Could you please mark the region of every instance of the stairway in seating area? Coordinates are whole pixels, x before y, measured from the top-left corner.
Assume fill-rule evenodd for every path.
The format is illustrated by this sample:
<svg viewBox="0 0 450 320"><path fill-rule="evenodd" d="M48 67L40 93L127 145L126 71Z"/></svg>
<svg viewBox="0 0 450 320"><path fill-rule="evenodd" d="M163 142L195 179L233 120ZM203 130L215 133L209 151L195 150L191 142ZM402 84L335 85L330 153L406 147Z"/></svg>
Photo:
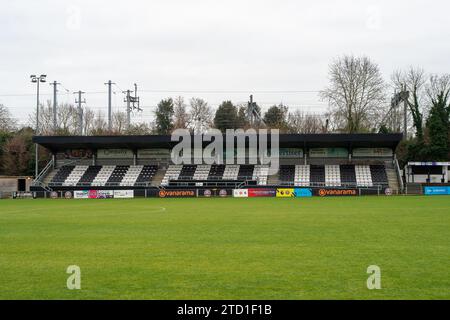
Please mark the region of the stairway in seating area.
<svg viewBox="0 0 450 320"><path fill-rule="evenodd" d="M151 184L155 186L161 186L163 180L165 176L167 168L161 168L163 167L159 168L152 180Z"/></svg>
<svg viewBox="0 0 450 320"><path fill-rule="evenodd" d="M393 194L397 194L401 192L399 185L397 174L395 170L394 166L391 161L386 161L385 164L385 168L388 181L389 187L393 192Z"/></svg>

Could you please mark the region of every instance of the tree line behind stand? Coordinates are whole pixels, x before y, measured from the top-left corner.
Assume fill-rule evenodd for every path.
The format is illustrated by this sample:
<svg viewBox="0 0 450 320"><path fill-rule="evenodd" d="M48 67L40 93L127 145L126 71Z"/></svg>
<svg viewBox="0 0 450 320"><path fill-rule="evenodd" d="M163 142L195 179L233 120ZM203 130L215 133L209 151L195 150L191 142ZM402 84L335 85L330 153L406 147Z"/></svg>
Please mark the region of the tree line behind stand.
<svg viewBox="0 0 450 320"><path fill-rule="evenodd" d="M403 107L394 106L389 102L393 93L405 90L410 93L406 102L407 110L407 126L408 136L397 148L397 156L402 165L408 161L444 161L450 159L450 74L427 74L423 69L411 67L407 69L393 72L389 83L384 80L378 65L366 57L342 56L332 61L329 68L329 85L319 92L320 99L327 102L329 106L327 111L321 114L306 113L299 108L292 108L281 103L264 110L256 103L253 107L260 116L251 124L249 120L247 104L236 104L228 100L223 101L215 110L202 98L195 97L186 102L183 97L162 99L157 105L152 122L132 123L128 128L126 112L113 112L112 123L112 130L108 130L106 118L102 112L95 112L88 107L84 108L83 133L87 135L119 135L170 134L174 129L185 128L194 133L204 133L210 128L216 128L222 131L227 129L270 128L279 129L281 133L381 133L404 132ZM21 125L15 122L7 106L0 105L0 175L32 175L34 164L34 150L31 139L34 134L35 112L29 115L29 124ZM39 118L41 135L77 135L80 124L77 110L72 104L60 104L57 109L58 128L53 127L53 110L51 100L40 106ZM40 156L42 166L50 157L41 147Z"/></svg>

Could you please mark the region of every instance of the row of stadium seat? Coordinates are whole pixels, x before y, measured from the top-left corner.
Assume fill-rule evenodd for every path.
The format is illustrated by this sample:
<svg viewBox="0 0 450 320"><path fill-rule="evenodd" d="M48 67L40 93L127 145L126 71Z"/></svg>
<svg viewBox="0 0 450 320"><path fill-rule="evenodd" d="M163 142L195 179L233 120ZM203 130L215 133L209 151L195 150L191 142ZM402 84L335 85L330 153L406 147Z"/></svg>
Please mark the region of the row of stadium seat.
<svg viewBox="0 0 450 320"><path fill-rule="evenodd" d="M317 165L285 165L280 167L279 179L280 184L287 184L297 186L327 186L331 187L348 186L359 186L363 187L380 186L388 186L388 179L384 165L327 165L323 166Z"/></svg>
<svg viewBox="0 0 450 320"><path fill-rule="evenodd" d="M177 180L209 181L228 180L254 180L260 185L267 185L269 170L268 166L258 165L170 165L161 183L164 186L168 185L170 181Z"/></svg>
<svg viewBox="0 0 450 320"><path fill-rule="evenodd" d="M346 186L355 186L368 187L381 185L388 186L388 180L384 165L281 165L279 172L279 183L288 185L301 186L327 186L331 187ZM50 181L49 186L137 186L151 183L159 167L152 165L139 165L133 166L119 165L89 166L82 165L78 166L64 166L59 169ZM249 180L256 181L258 185L267 185L269 172L268 166L260 165L170 165L161 183L164 186L175 180L210 181L238 181Z"/></svg>
<svg viewBox="0 0 450 320"><path fill-rule="evenodd" d="M58 170L49 183L49 186L134 186L150 183L158 170L158 166L152 165L140 165L132 166L122 165L88 166L82 165L84 166L63 166Z"/></svg>

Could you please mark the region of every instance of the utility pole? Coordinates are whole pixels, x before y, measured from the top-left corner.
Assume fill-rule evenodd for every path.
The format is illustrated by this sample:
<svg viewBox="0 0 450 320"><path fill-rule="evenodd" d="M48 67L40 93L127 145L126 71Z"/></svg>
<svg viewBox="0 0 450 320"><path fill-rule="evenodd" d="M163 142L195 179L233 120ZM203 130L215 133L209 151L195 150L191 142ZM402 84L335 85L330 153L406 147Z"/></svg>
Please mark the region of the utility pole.
<svg viewBox="0 0 450 320"><path fill-rule="evenodd" d="M130 105L131 101L130 90L126 90L126 97L124 101L125 102L127 103L126 107L127 117L127 127L129 130L131 123L131 107Z"/></svg>
<svg viewBox="0 0 450 320"><path fill-rule="evenodd" d="M253 95L250 95L250 101L248 102L247 115L250 125L253 126L257 119L258 123L260 123L264 124L264 121L261 116L256 107L256 103L254 102L253 101Z"/></svg>
<svg viewBox="0 0 450 320"><path fill-rule="evenodd" d="M57 86L61 84L56 81L53 82L49 84L53 86L53 130L55 134L57 130Z"/></svg>
<svg viewBox="0 0 450 320"><path fill-rule="evenodd" d="M126 109L127 107L127 128L129 129L131 126L131 111L133 110L142 111L142 110L139 105L140 101L139 97L137 95L137 85L135 82L134 86L135 90L134 91L134 96L131 96L131 90L127 90L123 92L124 94L125 92L126 96L124 100L127 104Z"/></svg>
<svg viewBox="0 0 450 320"><path fill-rule="evenodd" d="M110 80L104 85L108 85L108 128L111 133L112 130L112 86L114 83Z"/></svg>
<svg viewBox="0 0 450 320"><path fill-rule="evenodd" d="M82 104L87 102L86 101L85 99L82 99L82 94L86 93L84 92L81 91L81 90L77 92L74 92L74 94L78 94L78 99L75 99L75 103L78 104L78 109L79 127L79 134L80 136L83 135L83 115Z"/></svg>
<svg viewBox="0 0 450 320"><path fill-rule="evenodd" d="M253 99L253 95L250 95L250 100L248 104L249 121L250 125L253 125L254 121L254 117L253 112L254 108Z"/></svg>

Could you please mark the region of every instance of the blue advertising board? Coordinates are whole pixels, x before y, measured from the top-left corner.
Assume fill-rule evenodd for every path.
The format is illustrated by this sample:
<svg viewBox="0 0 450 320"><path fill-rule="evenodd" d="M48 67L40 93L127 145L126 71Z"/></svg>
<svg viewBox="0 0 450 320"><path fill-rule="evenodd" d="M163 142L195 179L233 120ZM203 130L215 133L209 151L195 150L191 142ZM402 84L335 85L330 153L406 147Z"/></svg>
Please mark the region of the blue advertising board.
<svg viewBox="0 0 450 320"><path fill-rule="evenodd" d="M296 188L295 187L294 192L295 197L312 197L312 189L308 188Z"/></svg>
<svg viewBox="0 0 450 320"><path fill-rule="evenodd" d="M427 195L450 195L450 187L448 186L439 186L433 187L427 186L425 187L424 188L424 194Z"/></svg>

